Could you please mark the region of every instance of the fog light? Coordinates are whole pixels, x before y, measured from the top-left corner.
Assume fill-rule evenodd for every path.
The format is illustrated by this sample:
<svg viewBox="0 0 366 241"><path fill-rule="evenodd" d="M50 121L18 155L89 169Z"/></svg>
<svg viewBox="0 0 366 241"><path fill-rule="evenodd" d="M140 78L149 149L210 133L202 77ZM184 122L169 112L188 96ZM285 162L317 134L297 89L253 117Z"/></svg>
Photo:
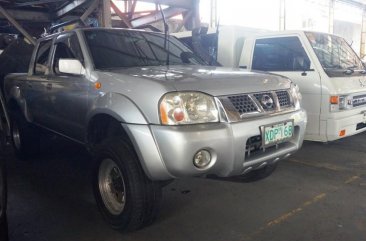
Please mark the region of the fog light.
<svg viewBox="0 0 366 241"><path fill-rule="evenodd" d="M203 168L209 165L211 161L211 155L209 151L205 150L199 150L194 156L193 162L195 166L199 168Z"/></svg>

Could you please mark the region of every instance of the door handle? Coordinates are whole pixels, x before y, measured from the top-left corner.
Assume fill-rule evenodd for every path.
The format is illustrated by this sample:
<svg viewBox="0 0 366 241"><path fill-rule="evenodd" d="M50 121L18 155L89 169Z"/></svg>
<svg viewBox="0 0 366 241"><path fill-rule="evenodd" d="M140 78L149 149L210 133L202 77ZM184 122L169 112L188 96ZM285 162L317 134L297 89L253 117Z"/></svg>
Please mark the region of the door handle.
<svg viewBox="0 0 366 241"><path fill-rule="evenodd" d="M50 83L49 82L46 86L47 91L48 90L51 90L52 88L52 84Z"/></svg>

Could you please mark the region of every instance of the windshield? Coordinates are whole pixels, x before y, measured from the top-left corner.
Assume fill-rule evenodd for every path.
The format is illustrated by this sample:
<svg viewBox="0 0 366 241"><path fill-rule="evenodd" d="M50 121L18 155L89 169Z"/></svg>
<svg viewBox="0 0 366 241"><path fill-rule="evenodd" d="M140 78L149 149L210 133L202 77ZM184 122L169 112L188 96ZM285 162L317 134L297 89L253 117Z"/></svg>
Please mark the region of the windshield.
<svg viewBox="0 0 366 241"><path fill-rule="evenodd" d="M174 37L168 36L165 43L165 36L160 33L114 29L98 29L94 30L86 30L84 31L87 43L93 59L94 63L96 69L107 69L125 67L152 66L173 65L178 65L187 64L192 65L205 64L201 59L194 54L182 43Z"/></svg>
<svg viewBox="0 0 366 241"><path fill-rule="evenodd" d="M344 76L346 74L363 74L364 70L364 67L360 59L354 51L349 45L343 38L332 35L322 33L306 32L306 35L312 46L322 66L326 72L330 77L340 76Z"/></svg>

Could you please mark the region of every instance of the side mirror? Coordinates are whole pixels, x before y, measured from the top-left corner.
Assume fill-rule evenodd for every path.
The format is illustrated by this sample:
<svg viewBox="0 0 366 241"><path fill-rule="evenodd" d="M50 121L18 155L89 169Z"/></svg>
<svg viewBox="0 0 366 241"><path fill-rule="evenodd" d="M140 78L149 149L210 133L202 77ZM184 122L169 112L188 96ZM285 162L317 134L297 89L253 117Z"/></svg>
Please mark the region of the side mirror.
<svg viewBox="0 0 366 241"><path fill-rule="evenodd" d="M58 71L61 73L71 74L78 75L83 75L85 74L85 70L81 62L77 59L62 59L62 58L58 60Z"/></svg>

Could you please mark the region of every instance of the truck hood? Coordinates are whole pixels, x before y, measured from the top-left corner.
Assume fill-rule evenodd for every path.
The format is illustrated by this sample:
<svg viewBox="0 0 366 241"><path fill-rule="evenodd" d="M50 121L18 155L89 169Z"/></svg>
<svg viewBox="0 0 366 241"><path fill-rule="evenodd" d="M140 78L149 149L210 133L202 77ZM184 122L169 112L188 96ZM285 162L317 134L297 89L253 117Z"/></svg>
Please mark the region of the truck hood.
<svg viewBox="0 0 366 241"><path fill-rule="evenodd" d="M333 77L329 79L332 83L334 87L333 93L331 94L350 94L360 92L366 92L366 76L347 76L343 77Z"/></svg>
<svg viewBox="0 0 366 241"><path fill-rule="evenodd" d="M167 87L173 88L178 91L191 91L191 90L204 92L214 96L245 93L258 92L290 88L291 81L288 79L278 75L274 75L261 72L251 72L239 69L207 66L168 66L144 67L109 70L112 75L117 74L126 75L143 80L157 82Z"/></svg>

